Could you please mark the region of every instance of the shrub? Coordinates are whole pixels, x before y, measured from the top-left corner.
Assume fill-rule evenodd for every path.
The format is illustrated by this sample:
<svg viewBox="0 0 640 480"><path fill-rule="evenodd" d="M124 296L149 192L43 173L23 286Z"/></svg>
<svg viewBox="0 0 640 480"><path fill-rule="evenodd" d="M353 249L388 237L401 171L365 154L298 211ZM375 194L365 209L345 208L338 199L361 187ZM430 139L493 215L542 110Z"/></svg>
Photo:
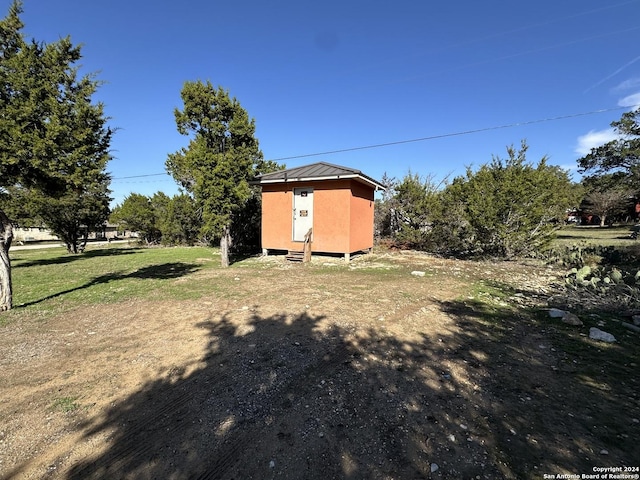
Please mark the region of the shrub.
<svg viewBox="0 0 640 480"><path fill-rule="evenodd" d="M527 145L523 141L520 150L516 151L512 146L507 148L508 156L505 160L495 157L490 164L485 164L475 172L468 168L466 176L457 178L445 189L440 198L442 207L433 232L432 239L436 249L453 254L489 256L508 258L533 255L542 250L553 238L554 233L567 208L573 206L579 198L578 188L572 183L566 171L547 164L544 157L536 166L526 162Z"/></svg>

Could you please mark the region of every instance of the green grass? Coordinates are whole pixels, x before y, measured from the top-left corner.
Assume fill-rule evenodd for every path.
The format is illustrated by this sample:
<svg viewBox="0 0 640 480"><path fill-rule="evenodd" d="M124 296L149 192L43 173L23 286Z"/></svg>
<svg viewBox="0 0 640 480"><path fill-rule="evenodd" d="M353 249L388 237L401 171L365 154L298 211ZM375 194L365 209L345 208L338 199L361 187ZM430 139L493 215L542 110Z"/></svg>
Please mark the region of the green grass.
<svg viewBox="0 0 640 480"><path fill-rule="evenodd" d="M52 409L61 411L65 413L69 413L77 410L81 406L77 402L77 397L62 397L54 400L51 406Z"/></svg>
<svg viewBox="0 0 640 480"><path fill-rule="evenodd" d="M18 250L11 253L14 309L0 318L0 325L25 311L46 316L51 313L58 313L83 305L114 303L136 298L163 299L183 299L198 298L207 292L216 291L216 285L198 280L197 272L219 268L219 257L213 249L201 247L155 248L125 248L115 247L87 250L84 254L70 255L62 248L55 248L32 250Z"/></svg>
<svg viewBox="0 0 640 480"><path fill-rule="evenodd" d="M631 230L629 225L623 226L608 227L590 226L567 226L561 229L557 234L554 244L560 246L568 246L580 244L621 247L632 247L640 244L640 240L634 240L629 237Z"/></svg>
<svg viewBox="0 0 640 480"><path fill-rule="evenodd" d="M512 295L515 293L511 287L505 284L502 284L498 282L487 280L481 280L473 283L469 293L472 297L488 303L504 302Z"/></svg>
<svg viewBox="0 0 640 480"><path fill-rule="evenodd" d="M630 238L631 225L610 227L586 226L568 226L561 229L545 254L549 260L555 261L567 266L580 266L584 264L595 266L615 265L619 268L640 265L640 240Z"/></svg>

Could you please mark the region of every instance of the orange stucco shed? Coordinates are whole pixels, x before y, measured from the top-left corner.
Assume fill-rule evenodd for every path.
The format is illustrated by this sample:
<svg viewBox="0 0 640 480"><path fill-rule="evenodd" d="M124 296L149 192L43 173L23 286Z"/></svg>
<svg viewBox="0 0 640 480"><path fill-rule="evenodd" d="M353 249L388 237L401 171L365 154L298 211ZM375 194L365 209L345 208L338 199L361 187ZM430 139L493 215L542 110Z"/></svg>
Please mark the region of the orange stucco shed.
<svg viewBox="0 0 640 480"><path fill-rule="evenodd" d="M271 250L303 251L305 236L311 230L311 252L343 253L347 259L353 253L373 248L374 230L374 191L385 188L379 182L354 169L322 162L261 175L255 180L262 187L262 247L265 255Z"/></svg>

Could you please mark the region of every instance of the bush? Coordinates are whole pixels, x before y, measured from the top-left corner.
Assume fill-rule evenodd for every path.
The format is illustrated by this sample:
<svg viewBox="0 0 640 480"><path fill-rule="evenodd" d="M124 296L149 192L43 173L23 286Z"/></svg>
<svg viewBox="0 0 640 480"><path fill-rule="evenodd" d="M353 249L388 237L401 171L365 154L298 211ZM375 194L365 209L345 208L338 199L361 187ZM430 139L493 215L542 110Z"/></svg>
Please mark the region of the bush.
<svg viewBox="0 0 640 480"><path fill-rule="evenodd" d="M382 201L376 202L376 231L379 238L385 238L391 240L394 244L421 250L428 250L430 246L431 236L430 234L437 214L439 197L438 186L431 177L423 177L409 172L399 184L395 179L390 179L385 175L382 180L387 189Z"/></svg>
<svg viewBox="0 0 640 480"><path fill-rule="evenodd" d="M509 258L534 255L542 250L553 239L554 233L568 208L576 204L580 193L564 170L547 164L544 157L536 166L526 162L527 145L524 141L517 152L513 147L507 147L508 157L505 161L495 156L490 164L484 165L474 172L468 167L466 176L456 178L440 196L441 209L432 233L432 243L437 250L457 255L491 256Z"/></svg>

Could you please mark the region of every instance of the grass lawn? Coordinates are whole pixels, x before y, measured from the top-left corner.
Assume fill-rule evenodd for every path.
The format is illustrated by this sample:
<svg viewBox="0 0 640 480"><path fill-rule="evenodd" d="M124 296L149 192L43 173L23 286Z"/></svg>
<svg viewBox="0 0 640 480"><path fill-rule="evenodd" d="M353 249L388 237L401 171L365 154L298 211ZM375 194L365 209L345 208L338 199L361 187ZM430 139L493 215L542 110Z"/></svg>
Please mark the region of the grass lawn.
<svg viewBox="0 0 640 480"><path fill-rule="evenodd" d="M559 255L558 260L562 261L569 265L573 262L572 258L577 255L581 261L592 266L604 266L608 263L624 270L634 273L640 265L640 240L631 238L631 224L622 226L605 227L593 226L567 226L561 229L551 244L551 252Z"/></svg>
<svg viewBox="0 0 640 480"><path fill-rule="evenodd" d="M199 282L198 273L219 267L219 257L214 249L200 247L184 248L137 248L113 246L102 248L91 248L81 255L67 254L65 248L54 248L11 251L14 309L0 318L0 324L13 318L22 316L26 310L41 315L57 314L82 305L101 305L120 302L136 298L181 299L192 299L217 288L215 284Z"/></svg>
<svg viewBox="0 0 640 480"><path fill-rule="evenodd" d="M630 225L608 227L590 226L576 226L570 225L562 228L557 234L554 244L561 246L569 246L579 244L624 247L636 247L640 244L640 240L634 240L630 238L631 229Z"/></svg>

